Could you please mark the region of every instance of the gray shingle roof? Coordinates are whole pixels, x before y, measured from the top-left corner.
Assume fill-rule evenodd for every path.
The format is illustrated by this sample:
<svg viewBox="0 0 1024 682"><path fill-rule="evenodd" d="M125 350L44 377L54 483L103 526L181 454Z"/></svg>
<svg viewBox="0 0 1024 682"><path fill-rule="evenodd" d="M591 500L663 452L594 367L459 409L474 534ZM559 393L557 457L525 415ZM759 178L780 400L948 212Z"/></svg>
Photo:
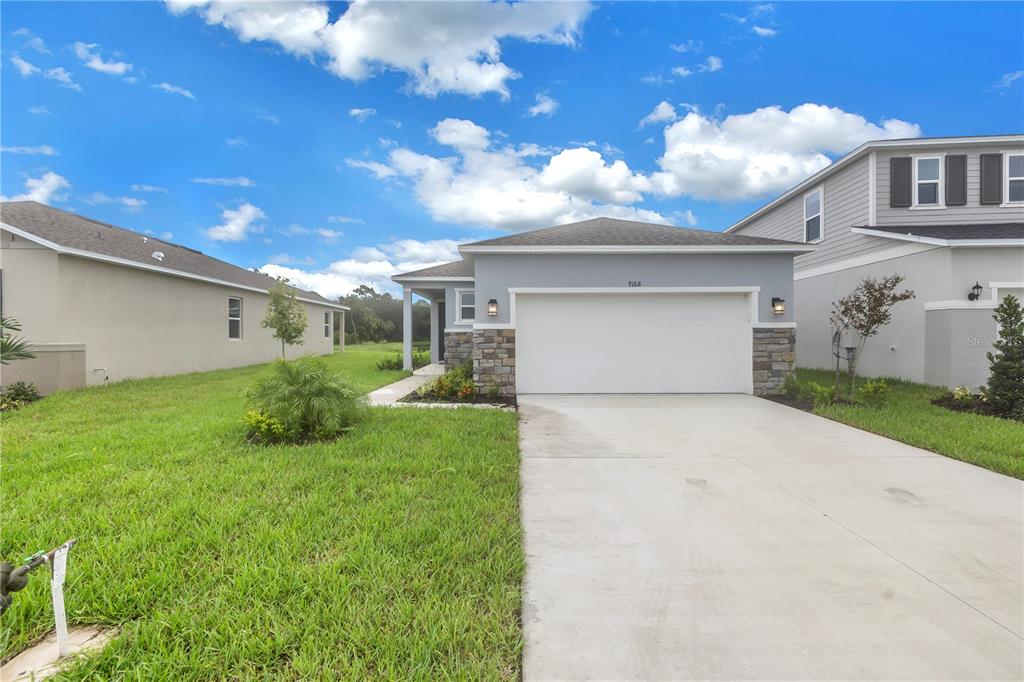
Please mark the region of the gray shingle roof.
<svg viewBox="0 0 1024 682"><path fill-rule="evenodd" d="M121 259L252 288L267 290L275 281L272 277L246 269L206 255L199 251L32 201L0 202L0 221L64 248L68 248ZM338 305L318 294L293 287L298 295L305 299ZM153 252L163 252L162 261L153 257Z"/></svg>
<svg viewBox="0 0 1024 682"><path fill-rule="evenodd" d="M432 278L455 277L474 277L474 271L472 265L463 260L459 260L397 275L393 276L398 279L405 278L424 278L428 277Z"/></svg>
<svg viewBox="0 0 1024 682"><path fill-rule="evenodd" d="M1024 222L1010 222L1008 223L929 225L918 225L856 226L860 229L879 231L902 235L910 234L914 236L949 240L970 239L1024 239Z"/></svg>
<svg viewBox="0 0 1024 682"><path fill-rule="evenodd" d="M475 242L463 246L472 247L511 246L738 246L806 246L799 243L752 236L730 234L602 217Z"/></svg>

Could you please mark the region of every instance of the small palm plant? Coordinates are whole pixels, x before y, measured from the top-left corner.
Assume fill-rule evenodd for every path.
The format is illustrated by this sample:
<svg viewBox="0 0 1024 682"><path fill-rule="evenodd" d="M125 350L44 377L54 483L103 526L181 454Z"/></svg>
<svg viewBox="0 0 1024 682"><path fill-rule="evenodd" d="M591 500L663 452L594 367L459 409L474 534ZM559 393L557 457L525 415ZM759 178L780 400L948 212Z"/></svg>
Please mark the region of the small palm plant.
<svg viewBox="0 0 1024 682"><path fill-rule="evenodd" d="M21 359L30 359L36 356L28 350L30 345L26 340L11 334L9 332L18 332L22 329L20 323L12 317L0 315L0 364L6 365L13 361Z"/></svg>
<svg viewBox="0 0 1024 682"><path fill-rule="evenodd" d="M256 442L271 443L305 443L336 438L351 428L361 417L366 401L337 374L331 371L324 360L309 355L292 361L277 360L270 372L258 381L249 393L250 403L245 419L250 439Z"/></svg>

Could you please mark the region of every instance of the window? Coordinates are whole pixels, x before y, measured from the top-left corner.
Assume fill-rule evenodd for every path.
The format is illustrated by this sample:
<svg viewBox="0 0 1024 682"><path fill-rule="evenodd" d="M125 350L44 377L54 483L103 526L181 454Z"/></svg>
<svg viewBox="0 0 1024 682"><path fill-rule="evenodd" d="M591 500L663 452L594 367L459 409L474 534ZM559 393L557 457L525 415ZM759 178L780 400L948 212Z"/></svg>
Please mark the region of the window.
<svg viewBox="0 0 1024 682"><path fill-rule="evenodd" d="M943 202L942 181L942 157L915 157L914 170L914 207L941 207Z"/></svg>
<svg viewBox="0 0 1024 682"><path fill-rule="evenodd" d="M822 223L823 215L822 189L820 187L804 196L804 220L805 242L810 243L821 241L823 234L823 227Z"/></svg>
<svg viewBox="0 0 1024 682"><path fill-rule="evenodd" d="M1005 154L1006 164L1006 170L1005 174L1007 185L1005 193L1006 199L1006 203L1024 203L1024 154Z"/></svg>
<svg viewBox="0 0 1024 682"><path fill-rule="evenodd" d="M475 317L475 292L471 289L463 289L461 290L456 290L457 308L456 323L470 323L474 321Z"/></svg>
<svg viewBox="0 0 1024 682"><path fill-rule="evenodd" d="M331 312L324 312L324 338L330 338L331 334Z"/></svg>
<svg viewBox="0 0 1024 682"><path fill-rule="evenodd" d="M238 297L228 297L228 339L242 339L242 299Z"/></svg>

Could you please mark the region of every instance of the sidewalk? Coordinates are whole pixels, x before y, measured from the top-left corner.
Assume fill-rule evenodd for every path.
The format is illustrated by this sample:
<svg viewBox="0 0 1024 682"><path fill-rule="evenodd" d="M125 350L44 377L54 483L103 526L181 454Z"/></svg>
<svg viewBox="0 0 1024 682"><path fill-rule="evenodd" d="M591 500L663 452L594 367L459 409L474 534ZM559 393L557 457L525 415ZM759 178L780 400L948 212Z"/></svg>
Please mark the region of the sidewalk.
<svg viewBox="0 0 1024 682"><path fill-rule="evenodd" d="M439 364L430 364L414 371L413 375L400 380L394 383L375 390L367 394L370 406L390 406L396 404L399 399L411 393L434 378L444 373L444 366Z"/></svg>

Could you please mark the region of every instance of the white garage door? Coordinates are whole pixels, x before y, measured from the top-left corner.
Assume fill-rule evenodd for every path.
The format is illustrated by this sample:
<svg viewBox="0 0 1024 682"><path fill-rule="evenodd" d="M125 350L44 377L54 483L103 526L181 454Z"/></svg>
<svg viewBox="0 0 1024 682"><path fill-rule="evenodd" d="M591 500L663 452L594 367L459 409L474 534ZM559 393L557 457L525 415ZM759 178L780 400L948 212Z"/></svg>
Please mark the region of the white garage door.
<svg viewBox="0 0 1024 682"><path fill-rule="evenodd" d="M752 339L748 295L731 293L711 294L640 293L606 294L518 294L516 300L516 380L518 393L752 393Z"/></svg>

